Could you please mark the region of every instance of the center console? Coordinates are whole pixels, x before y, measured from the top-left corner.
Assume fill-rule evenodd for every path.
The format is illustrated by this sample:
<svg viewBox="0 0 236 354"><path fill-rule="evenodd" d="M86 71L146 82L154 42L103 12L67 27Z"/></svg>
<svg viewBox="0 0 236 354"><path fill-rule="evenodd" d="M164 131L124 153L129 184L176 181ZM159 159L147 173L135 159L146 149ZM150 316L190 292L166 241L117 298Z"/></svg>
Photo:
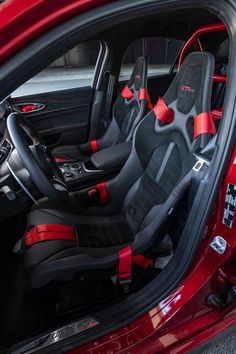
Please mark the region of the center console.
<svg viewBox="0 0 236 354"><path fill-rule="evenodd" d="M129 156L132 148L132 144L130 141L120 144L118 144L102 150L92 155L90 160L85 161L81 162L68 162L58 165L64 177L66 183L70 191L71 190L82 189L94 184L98 180L111 178L117 174L124 164Z"/></svg>
<svg viewBox="0 0 236 354"><path fill-rule="evenodd" d="M92 164L91 160L87 160L89 161L81 162L75 162L63 163L63 164L59 166L62 173L64 177L66 184L70 187L83 185L96 180L106 175L110 175L114 169L112 170L107 171L98 169ZM117 168L114 170L117 171Z"/></svg>

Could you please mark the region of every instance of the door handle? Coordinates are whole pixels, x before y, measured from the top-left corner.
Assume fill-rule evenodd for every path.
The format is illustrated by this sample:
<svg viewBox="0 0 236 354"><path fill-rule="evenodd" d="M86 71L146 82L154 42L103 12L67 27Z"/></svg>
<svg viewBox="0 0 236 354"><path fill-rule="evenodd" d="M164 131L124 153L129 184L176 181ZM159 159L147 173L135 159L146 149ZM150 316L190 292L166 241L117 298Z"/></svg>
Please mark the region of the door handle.
<svg viewBox="0 0 236 354"><path fill-rule="evenodd" d="M45 105L41 103L20 103L12 106L15 111L22 114L22 113L24 114L37 112L43 110L45 107Z"/></svg>

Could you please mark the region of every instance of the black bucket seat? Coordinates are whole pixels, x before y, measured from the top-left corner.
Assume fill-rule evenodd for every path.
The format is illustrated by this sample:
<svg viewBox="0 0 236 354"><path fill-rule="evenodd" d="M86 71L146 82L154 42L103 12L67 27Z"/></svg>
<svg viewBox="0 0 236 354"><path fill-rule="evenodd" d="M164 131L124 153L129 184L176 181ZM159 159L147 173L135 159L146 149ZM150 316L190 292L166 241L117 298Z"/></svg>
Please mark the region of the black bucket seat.
<svg viewBox="0 0 236 354"><path fill-rule="evenodd" d="M79 145L67 145L55 147L52 152L58 162L64 162L67 160L72 160L81 161L88 160L91 154L98 151L114 145L130 141L133 135L134 130L138 123L144 116L146 113L147 105L150 105L149 97L147 91L147 59L144 57L139 57L136 62L133 71L129 80L117 98L113 106L112 112L112 116L110 124L103 136L96 140L92 140L87 143Z"/></svg>
<svg viewBox="0 0 236 354"><path fill-rule="evenodd" d="M191 184L196 169L196 153L205 147L214 132L214 124L210 114L212 83L212 78L214 71L214 57L208 52L195 52L188 55L165 95L159 99L153 110L141 121L135 130L131 155L119 174L106 183L108 197L105 205L94 207L89 207L80 215L75 211L71 213L51 208L36 209L29 214L27 230L22 240L22 246L24 257L24 265L33 287L41 287L51 281L61 281L70 280L81 271L95 271L107 269L113 269L114 273L119 262L119 280L130 278L125 270L135 256L141 255L155 243L162 239L162 229L176 209Z"/></svg>

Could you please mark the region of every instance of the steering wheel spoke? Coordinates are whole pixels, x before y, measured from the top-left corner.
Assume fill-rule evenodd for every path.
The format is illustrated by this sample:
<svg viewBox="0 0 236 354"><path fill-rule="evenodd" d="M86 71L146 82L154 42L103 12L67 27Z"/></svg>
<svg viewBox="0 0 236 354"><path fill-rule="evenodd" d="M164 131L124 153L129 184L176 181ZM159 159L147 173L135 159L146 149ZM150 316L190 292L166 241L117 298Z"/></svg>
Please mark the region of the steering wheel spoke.
<svg viewBox="0 0 236 354"><path fill-rule="evenodd" d="M63 176L52 155L49 149L40 136L34 126L17 113L11 113L7 119L7 126L12 142L20 157L23 165L27 170L33 182L43 195L56 202L64 202L68 197L68 193ZM30 138L33 143L30 147L26 140L25 133Z"/></svg>

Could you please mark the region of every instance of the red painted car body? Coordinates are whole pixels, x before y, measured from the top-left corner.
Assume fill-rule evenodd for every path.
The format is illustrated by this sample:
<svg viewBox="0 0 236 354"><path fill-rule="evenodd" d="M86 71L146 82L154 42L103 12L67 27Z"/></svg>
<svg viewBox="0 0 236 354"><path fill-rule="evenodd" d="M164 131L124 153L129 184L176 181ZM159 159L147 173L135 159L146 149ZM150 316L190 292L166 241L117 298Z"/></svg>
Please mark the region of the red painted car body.
<svg viewBox="0 0 236 354"><path fill-rule="evenodd" d="M0 62L5 61L11 55L31 41L35 39L43 33L52 28L56 25L74 16L113 1L109 0L59 0L61 1L53 0L48 1L46 0L8 0L1 5L0 14L1 21L0 26Z"/></svg>
<svg viewBox="0 0 236 354"><path fill-rule="evenodd" d="M236 309L234 303L224 309L216 309L207 305L206 298L210 292L223 290L229 284L236 284L236 263L234 265L236 240L235 235L235 226L231 230L221 223L223 217L226 190L228 183L236 184L236 148L235 148L223 182L208 226L205 232L205 236L193 266L185 280L164 300L157 306L140 318L130 324L70 352L70 354L85 353L133 353L185 353L195 348L236 324ZM12 55L45 32L56 25L74 16L113 1L109 0L30 0L8 0L1 5L0 16L0 63L6 61ZM228 244L225 254L220 255L213 251L209 244L216 235L222 235Z"/></svg>

